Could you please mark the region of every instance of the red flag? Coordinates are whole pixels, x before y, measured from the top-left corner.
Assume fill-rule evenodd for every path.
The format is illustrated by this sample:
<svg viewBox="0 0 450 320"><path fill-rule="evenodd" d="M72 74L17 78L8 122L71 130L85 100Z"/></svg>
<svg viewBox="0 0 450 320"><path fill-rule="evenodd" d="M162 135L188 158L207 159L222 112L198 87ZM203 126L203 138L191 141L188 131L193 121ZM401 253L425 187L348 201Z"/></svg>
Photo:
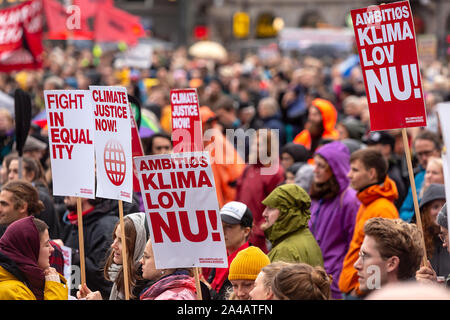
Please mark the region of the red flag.
<svg viewBox="0 0 450 320"><path fill-rule="evenodd" d="M56 40L64 40L68 39L81 40L93 40L93 34L89 29L86 21L82 19L82 13L81 8L75 7L65 8L62 4L55 0L44 0L44 8L48 29L46 36L47 39Z"/></svg>
<svg viewBox="0 0 450 320"><path fill-rule="evenodd" d="M114 0L73 0L73 5L77 6L80 10L81 14L81 23L85 26L86 30L92 33L92 40L94 33L94 29L96 22L97 14L106 8L114 7Z"/></svg>
<svg viewBox="0 0 450 320"><path fill-rule="evenodd" d="M30 69L38 69L42 67L42 55L43 51L42 42L42 4L41 0L28 1L16 6L9 7L0 11L3 23L0 24L0 57L0 72L8 72L13 70Z"/></svg>
<svg viewBox="0 0 450 320"><path fill-rule="evenodd" d="M96 16L99 11L104 9L106 7L113 7L114 5L114 1L112 0L73 0L73 4L79 7L81 10L82 15L82 19L87 20Z"/></svg>
<svg viewBox="0 0 450 320"><path fill-rule="evenodd" d="M145 34L144 30L139 20L139 17L132 15L122 10L112 7L105 7L97 13L95 25L95 40L101 42L113 42L124 41L129 45L133 45L137 43L138 38L144 36Z"/></svg>

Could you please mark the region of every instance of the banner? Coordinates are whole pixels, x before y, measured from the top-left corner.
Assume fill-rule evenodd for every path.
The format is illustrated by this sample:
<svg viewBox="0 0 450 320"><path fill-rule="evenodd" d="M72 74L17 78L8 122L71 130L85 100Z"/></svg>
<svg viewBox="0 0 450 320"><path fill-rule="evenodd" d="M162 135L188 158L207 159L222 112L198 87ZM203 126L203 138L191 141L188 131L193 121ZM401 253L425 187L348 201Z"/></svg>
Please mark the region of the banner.
<svg viewBox="0 0 450 320"><path fill-rule="evenodd" d="M133 179L132 154L131 141L131 124L130 111L126 89L122 87L94 86L90 86L90 90L93 104L93 109L95 129L95 151L96 159L97 191L96 196L99 197L126 201L132 203Z"/></svg>
<svg viewBox="0 0 450 320"><path fill-rule="evenodd" d="M408 1L402 1L393 3L354 10L351 11L354 30L369 106L371 131L423 126L426 126L426 114L420 72L418 61L415 35L411 9Z"/></svg>
<svg viewBox="0 0 450 320"><path fill-rule="evenodd" d="M205 152L190 152L184 153L138 157L134 158L135 164L139 174L139 180L153 246L156 268L199 267L228 267L227 259L222 226L209 154Z"/></svg>
<svg viewBox="0 0 450 320"><path fill-rule="evenodd" d="M8 72L16 70L29 69L40 69L42 66L42 56L43 52L42 39L42 0L36 0L34 1L28 1L19 5L0 10L0 72Z"/></svg>
<svg viewBox="0 0 450 320"><path fill-rule="evenodd" d="M176 89L170 91L170 98L172 114L172 130L173 152L203 151L203 140L202 123L200 117L198 96L196 89Z"/></svg>
<svg viewBox="0 0 450 320"><path fill-rule="evenodd" d="M94 148L94 126L90 91L86 90L44 90L44 96L47 118L49 142L51 164L53 184L53 194L63 196L73 196L93 199L95 187Z"/></svg>

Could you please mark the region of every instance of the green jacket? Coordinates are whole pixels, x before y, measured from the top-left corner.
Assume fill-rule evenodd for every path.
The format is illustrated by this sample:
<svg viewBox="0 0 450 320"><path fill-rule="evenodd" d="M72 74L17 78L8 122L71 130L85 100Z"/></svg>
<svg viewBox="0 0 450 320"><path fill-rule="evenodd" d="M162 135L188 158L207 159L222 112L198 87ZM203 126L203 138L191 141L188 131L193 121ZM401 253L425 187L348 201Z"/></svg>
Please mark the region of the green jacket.
<svg viewBox="0 0 450 320"><path fill-rule="evenodd" d="M308 222L310 218L310 212L309 210L311 202L309 195L299 186L292 184L288 184L277 187L262 203L271 208L276 208L280 210L280 215L272 226L265 230L265 235L272 244L272 248L268 255L271 262L278 261L307 263L312 266L323 266L323 259L321 250L314 237L308 227Z"/></svg>

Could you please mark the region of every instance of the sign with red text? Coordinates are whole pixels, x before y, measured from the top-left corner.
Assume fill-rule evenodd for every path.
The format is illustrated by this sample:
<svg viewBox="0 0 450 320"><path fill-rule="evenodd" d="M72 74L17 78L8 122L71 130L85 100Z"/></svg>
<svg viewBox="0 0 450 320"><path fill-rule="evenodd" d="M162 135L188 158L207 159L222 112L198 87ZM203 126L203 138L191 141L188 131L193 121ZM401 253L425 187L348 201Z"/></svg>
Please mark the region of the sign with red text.
<svg viewBox="0 0 450 320"><path fill-rule="evenodd" d="M196 89L176 89L170 91L170 98L172 110L172 131L173 151L174 153L183 152L203 151L203 142L202 125L200 117L198 97Z"/></svg>
<svg viewBox="0 0 450 320"><path fill-rule="evenodd" d="M94 199L95 184L94 123L92 111L91 96L89 90L44 90L44 96L47 118L53 185L53 194L63 196L74 196Z"/></svg>
<svg viewBox="0 0 450 320"><path fill-rule="evenodd" d="M139 180L154 252L156 268L199 267L227 267L228 265L222 226L209 154L205 152L189 152L183 153L135 157L134 161L139 174Z"/></svg>
<svg viewBox="0 0 450 320"><path fill-rule="evenodd" d="M96 172L97 176L97 189L96 196L99 197L126 201L132 202L133 173L131 139L131 123L129 103L126 89L122 87L98 86L90 86L93 108L95 135Z"/></svg>
<svg viewBox="0 0 450 320"><path fill-rule="evenodd" d="M426 126L426 113L417 52L413 20L410 6L408 1L402 1L393 3L354 10L351 13L356 41L364 80L370 115L371 131L423 126Z"/></svg>

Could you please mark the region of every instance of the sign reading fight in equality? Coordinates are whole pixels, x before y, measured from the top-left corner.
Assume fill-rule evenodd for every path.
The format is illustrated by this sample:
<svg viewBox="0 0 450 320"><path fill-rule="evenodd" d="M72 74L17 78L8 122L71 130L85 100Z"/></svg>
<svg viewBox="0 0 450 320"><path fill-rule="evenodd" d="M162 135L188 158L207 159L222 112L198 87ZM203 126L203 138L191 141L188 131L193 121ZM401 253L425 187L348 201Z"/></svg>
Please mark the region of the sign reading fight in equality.
<svg viewBox="0 0 450 320"><path fill-rule="evenodd" d="M122 87L90 86L93 108L95 131L95 148L97 180L97 197L107 198L132 202L133 173L131 139L131 124L129 104L126 89Z"/></svg>
<svg viewBox="0 0 450 320"><path fill-rule="evenodd" d="M135 157L134 161L139 174L139 179L153 246L156 267L160 269L165 268L188 267L217 267L222 268L228 266L222 226L220 218L214 179L210 163L210 158L208 152L189 152L164 155Z"/></svg>
<svg viewBox="0 0 450 320"><path fill-rule="evenodd" d="M88 90L45 90L44 96L47 118L53 185L53 194L63 196L74 196L94 199L95 195L94 192L95 188L94 149L94 127L90 93Z"/></svg>
<svg viewBox="0 0 450 320"><path fill-rule="evenodd" d="M394 3L353 10L351 14L367 96L369 106L371 131L394 129L411 127L426 126L426 114L418 60L413 20L410 6L408 0Z"/></svg>

